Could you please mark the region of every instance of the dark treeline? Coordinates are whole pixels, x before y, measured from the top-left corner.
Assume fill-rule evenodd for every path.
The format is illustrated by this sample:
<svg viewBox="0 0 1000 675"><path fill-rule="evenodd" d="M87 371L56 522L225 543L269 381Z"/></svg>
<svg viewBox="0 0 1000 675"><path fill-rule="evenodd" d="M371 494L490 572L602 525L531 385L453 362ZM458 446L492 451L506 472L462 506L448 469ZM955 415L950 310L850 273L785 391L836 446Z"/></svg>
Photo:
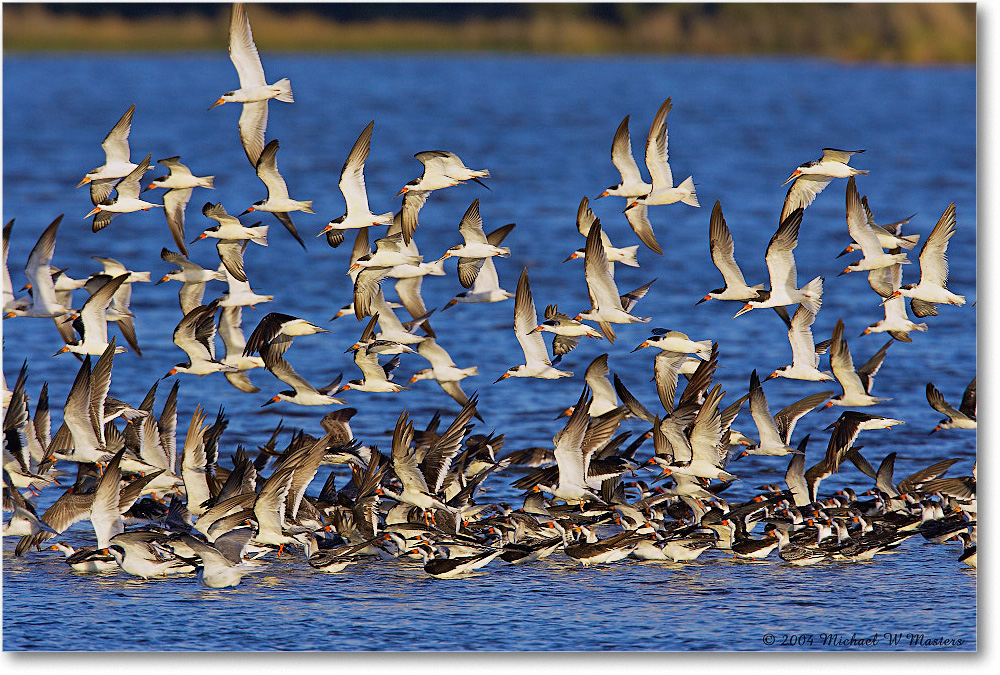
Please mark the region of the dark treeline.
<svg viewBox="0 0 1000 675"><path fill-rule="evenodd" d="M385 18L455 23L473 19L526 19L540 14L567 15L590 18L621 25L636 19L656 8L657 4L641 3L268 3L267 9L277 14L290 15L306 12L339 22L364 22ZM115 15L130 19L164 16L176 17L193 14L208 18L215 18L229 13L228 4L215 3L41 3L42 7L51 13L95 17ZM710 14L716 12L718 3L695 3L687 6L691 12Z"/></svg>

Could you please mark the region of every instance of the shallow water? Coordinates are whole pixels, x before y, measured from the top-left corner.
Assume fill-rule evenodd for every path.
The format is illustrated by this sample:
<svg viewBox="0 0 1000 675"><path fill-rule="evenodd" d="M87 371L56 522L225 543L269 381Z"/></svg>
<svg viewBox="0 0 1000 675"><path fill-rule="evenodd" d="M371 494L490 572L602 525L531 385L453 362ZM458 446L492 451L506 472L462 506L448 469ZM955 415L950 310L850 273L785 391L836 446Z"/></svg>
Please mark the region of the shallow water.
<svg viewBox="0 0 1000 675"><path fill-rule="evenodd" d="M866 148L850 164L872 171L857 182L881 223L918 213L904 231L925 237L949 202L956 201L959 227L949 246L951 290L976 300L975 71L971 68L906 68L773 59L470 57L263 56L269 77L291 77L296 104L271 103L268 137L281 140L278 163L294 198L314 199L316 214L293 217L309 249L305 253L269 214L270 247L247 250L246 270L255 288L276 298L243 314L247 334L267 311L285 311L329 326L334 333L298 340L287 359L313 383L356 377L350 355L341 354L363 328L352 317L325 323L350 297L346 266L351 240L335 251L313 236L344 208L336 185L345 155L366 123L376 120L366 179L373 211L389 211L398 188L421 172L413 153L434 148L453 150L474 168L490 168L489 191L472 183L433 194L422 212L417 241L428 260L459 241L456 224L476 196L488 230L513 221L510 259L497 262L502 286L513 292L520 269L527 266L537 308L553 303L575 313L588 305L581 263L558 263L582 243L574 224L577 204L619 180L609 160L610 139L621 117L630 113L633 150L640 158L648 124L661 101L671 95L670 158L676 181L694 174L702 209L678 205L650 209L664 257L640 249L640 269L618 266L616 277L622 291L658 278L637 313L654 318L649 325L619 326L616 345L587 340L562 363L578 375L570 381L492 381L522 358L511 330L513 303L458 306L432 318L441 343L460 366L478 365L481 374L462 383L468 393L478 389L485 427L506 433L506 450L550 443L561 424L551 418L576 400L589 360L609 350L611 368L648 406L655 402L648 351L629 353L656 325L720 342L719 379L731 398L745 393L751 368L767 373L791 359L784 328L773 313L756 311L732 321L737 305L694 302L722 280L708 257L707 232L712 203L720 199L749 283L764 281L763 251L776 226L787 174L825 147ZM921 634L963 641L960 651L976 647L976 576L958 564L959 547L912 541L870 563L797 569L777 563L736 563L712 552L690 565L623 563L584 570L561 556L523 568L492 565L468 580L433 581L415 565L370 564L335 575L316 574L295 556L271 564L233 591L207 591L191 577L145 583L122 574L77 576L49 551L11 559L14 539L4 542L4 649L457 649L782 649L782 636L810 635L794 649L834 649L820 635ZM23 284L22 264L44 226L64 212L53 263L77 278L96 270L89 256L108 255L158 278L171 268L157 256L171 241L161 213L123 214L97 235L82 217L91 207L84 189L72 190L83 174L103 161L98 143L129 104L137 103L131 136L132 159L178 155L199 175L215 174L216 191L196 190L188 209L187 239L212 223L199 214L208 199L237 214L265 194L238 144L235 105L204 111L237 78L222 53L184 57L137 55L97 57L6 56L4 63L4 221L15 218L9 264L16 288ZM897 479L943 458L961 458L948 475L968 475L976 455L975 434L957 431L927 435L940 418L924 400L928 380L956 405L976 365L976 309L966 305L927 319L930 330L891 347L874 391L893 398L870 411L907 422L887 432L865 432L859 442L873 465L895 450ZM813 329L819 341L841 317L857 365L885 343L881 336L856 337L882 313L863 275L836 276L850 258L833 259L847 243L842 181L836 181L807 209L796 253L800 283L820 274L827 278L823 308ZM222 404L231 423L223 437L224 454L263 443L277 421L315 433L325 409L260 404L284 387L266 372L251 372L260 394L241 394L217 376L181 379L178 416L182 434L197 403L211 414ZM133 404L184 355L170 340L179 315L175 283L132 287L142 359L130 353L116 358L111 394ZM71 356L50 357L62 344L48 320L4 320L4 374L11 385L23 360L28 358L32 398L46 380L57 420L78 363ZM455 404L433 383L421 382L399 395L347 393L356 435L388 450L390 430L403 407L419 424ZM784 459L751 457L734 465L741 479L725 496L748 497L757 485L782 479ZM601 199L592 206L617 246L637 243L621 213L621 199ZM810 464L822 453L836 408L801 419L794 438L811 432ZM772 411L824 387L778 379L765 384ZM426 306L439 308L461 289L448 262L449 276L424 280ZM849 466L820 486L824 494L846 486L867 490L871 481ZM488 479L485 500L518 501L507 474ZM196 263L214 264L214 247L203 241L188 246ZM68 542L88 543L93 531L84 523L65 534ZM425 362L405 357L397 379L405 380ZM871 649L914 649L905 637L895 646L882 640ZM49 489L38 501L42 509L58 496ZM735 427L753 430L745 409ZM905 281L916 280L917 264L904 269Z"/></svg>

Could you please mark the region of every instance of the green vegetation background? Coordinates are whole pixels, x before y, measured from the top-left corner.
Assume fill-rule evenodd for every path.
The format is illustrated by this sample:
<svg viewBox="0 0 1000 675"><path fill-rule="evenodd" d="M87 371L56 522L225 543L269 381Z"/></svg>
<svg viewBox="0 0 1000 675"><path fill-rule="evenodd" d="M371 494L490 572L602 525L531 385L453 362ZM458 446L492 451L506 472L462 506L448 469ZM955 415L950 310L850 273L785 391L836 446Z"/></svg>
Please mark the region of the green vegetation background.
<svg viewBox="0 0 1000 675"><path fill-rule="evenodd" d="M837 59L919 63L973 63L976 58L976 4L970 3L464 3L277 3L252 5L248 11L258 47L269 51L489 51L576 54L636 53L735 54L795 54ZM5 52L88 50L212 50L227 46L229 9L227 4L136 3L132 4L92 3L68 4L3 3L3 45Z"/></svg>

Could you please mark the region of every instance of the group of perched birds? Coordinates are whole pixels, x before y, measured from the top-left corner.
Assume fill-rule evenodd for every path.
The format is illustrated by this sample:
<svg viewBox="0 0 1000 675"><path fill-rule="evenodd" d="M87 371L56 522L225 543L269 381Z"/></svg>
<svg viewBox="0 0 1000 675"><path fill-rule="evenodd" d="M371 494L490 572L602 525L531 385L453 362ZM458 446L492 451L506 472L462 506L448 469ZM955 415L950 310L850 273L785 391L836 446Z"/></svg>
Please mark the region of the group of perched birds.
<svg viewBox="0 0 1000 675"><path fill-rule="evenodd" d="M445 260L456 257L460 290L441 312L459 303L513 303L514 332L525 358L497 378L574 378L560 361L586 338L616 343L614 324L647 323L635 310L656 279L623 294L615 282L615 263L638 267L638 245L615 247L584 196L577 211L576 225L585 242L565 260L582 259L591 307L573 314L549 303L539 317L526 268L512 293L501 288L496 259L511 256L504 242L514 223L487 232L477 198L459 220L460 242L429 263L416 247L420 210L433 192L491 176L487 169L470 169L454 152L419 151L423 174L400 188L400 211L374 215L369 206L364 174L375 122L366 125L345 159L339 182L347 210L318 232L333 249L354 236L347 266L354 295L334 318L352 313L365 327L350 351L361 377L316 387L284 358L296 338L329 332L309 319L271 311L244 337L242 310L274 299L252 290L243 258L248 244L267 246L269 225L242 223L244 213L269 211L304 248L291 213L312 213L312 201L292 199L277 165L278 140L265 142L269 100L294 102L287 78L268 85L243 5L233 5L229 49L241 85L213 103L240 103L239 138L268 195L235 217L220 203L205 202L201 214L215 222L193 240L215 238L219 264L205 268L190 259L184 213L195 189L214 189L213 176L198 177L175 156L157 161L170 172L141 187L152 155L132 164L128 140L135 105L131 105L104 140L105 164L87 173L95 234L117 215L162 208L177 251L163 247L160 258L176 267L156 283L178 281L181 314L172 340L187 356L162 376L222 374L241 393L259 392L246 372L261 367L288 386L262 403L342 407L341 391L396 393L408 388L392 378L402 358L428 361L407 383L433 379L462 409L417 423L405 409L398 413L388 448L355 436L349 423L356 409L339 407L289 436L281 423L257 449L226 447L224 410L209 424L201 406L193 412L183 440L178 438L177 378L156 414L159 378L137 406L111 396L113 363L125 350L107 330L112 321L139 357L130 286L153 279L110 258L95 258L102 270L75 280L53 264L60 215L42 232L25 265L28 294L17 296L6 264L12 221L4 228L4 317L50 318L80 365L54 434L47 383L32 401L26 363L12 388L4 387L4 510L12 512L3 534L19 537L14 555L52 548L79 572L123 571L144 578L196 572L206 587L229 587L293 546L316 571L333 572L373 559L421 562L426 573L442 579L466 575L495 561L526 564L559 552L587 566L624 559L690 562L709 549L751 560L776 555L792 565L869 560L918 535L932 542L962 541L961 561L976 566L976 469L964 477L943 477L957 458L937 462L901 480L894 478L895 451L873 467L855 444L860 434L901 424L899 420L856 410L888 400L873 393L873 383L893 341L911 342L910 332L929 329L909 319L936 316L938 305L963 306L965 298L947 289L947 247L957 225L954 203L946 208L914 261L907 258L920 236L901 232L908 219L880 227L858 189L851 151L825 149L821 158L796 167L765 257L770 283L747 284L736 258L734 240L717 201L709 219L709 252L725 283L700 298L739 302L736 317L755 309L773 309L786 324L793 362L763 376L749 372L746 394L728 399L714 375L723 355L718 343L659 327L631 351L654 348L653 373L660 406L646 407L610 369L606 352L589 362L582 389L550 445L503 453L504 436L488 426L461 381L479 375L477 365L459 367L438 341L420 291L424 276L445 276ZM841 273L864 271L886 314L864 331L892 337L859 368L855 367L840 319L829 340L815 341L812 328L825 290L822 276L799 286L794 255L805 210L836 178L846 178L847 249L864 254ZM647 184L633 156L627 115L613 135L612 158L622 180L599 195L625 198L623 212L642 245L662 255L649 215L650 206L699 205L691 176L674 186L667 151L668 98L655 114L646 145ZM763 484L751 499L728 501L723 494L738 477L733 462L748 455L789 456L783 484ZM798 420L821 406L846 408L832 425L823 459L806 467L809 436L792 437ZM811 393L772 415L762 383L775 378L836 382L842 390ZM933 385L925 384L928 403L945 417L934 430L976 429L975 377L956 410ZM824 495L818 487L847 460L873 483ZM82 520L93 524L95 544L76 550L56 538ZM517 500L486 501L483 494L513 472ZM315 495L313 482L324 465L348 466L352 477L338 488L335 470ZM63 478L74 481L42 514L34 507L34 494L62 489ZM733 426L745 404L756 433L747 436ZM919 283L902 284L902 266L918 263ZM227 293L204 303L208 283L227 283ZM162 205L139 198L154 187L165 189ZM383 294L388 279L393 279L399 304ZM77 309L72 292L83 288L90 295ZM224 342L225 356L215 353L216 333ZM828 353L830 371L820 370L821 355Z"/></svg>

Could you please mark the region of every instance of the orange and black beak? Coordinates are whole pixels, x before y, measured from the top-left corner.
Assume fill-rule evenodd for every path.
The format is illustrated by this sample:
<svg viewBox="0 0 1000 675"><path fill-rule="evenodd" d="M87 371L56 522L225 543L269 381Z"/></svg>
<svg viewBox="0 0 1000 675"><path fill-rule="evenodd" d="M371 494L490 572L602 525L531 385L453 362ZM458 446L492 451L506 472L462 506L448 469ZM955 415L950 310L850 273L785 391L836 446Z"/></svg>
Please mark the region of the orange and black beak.
<svg viewBox="0 0 1000 675"><path fill-rule="evenodd" d="M700 304L711 299L711 295L707 295L705 296L695 303L695 305Z"/></svg>
<svg viewBox="0 0 1000 675"><path fill-rule="evenodd" d="M206 110L209 110L214 109L213 108L223 104L226 102L223 98L219 98Z"/></svg>
<svg viewBox="0 0 1000 675"><path fill-rule="evenodd" d="M787 180L782 183L782 187L783 186L787 184L796 178L801 175L801 171L797 168L789 177Z"/></svg>
<svg viewBox="0 0 1000 675"><path fill-rule="evenodd" d="M276 395L271 398L261 405L261 407L265 407L266 406L280 401L280 396Z"/></svg>

